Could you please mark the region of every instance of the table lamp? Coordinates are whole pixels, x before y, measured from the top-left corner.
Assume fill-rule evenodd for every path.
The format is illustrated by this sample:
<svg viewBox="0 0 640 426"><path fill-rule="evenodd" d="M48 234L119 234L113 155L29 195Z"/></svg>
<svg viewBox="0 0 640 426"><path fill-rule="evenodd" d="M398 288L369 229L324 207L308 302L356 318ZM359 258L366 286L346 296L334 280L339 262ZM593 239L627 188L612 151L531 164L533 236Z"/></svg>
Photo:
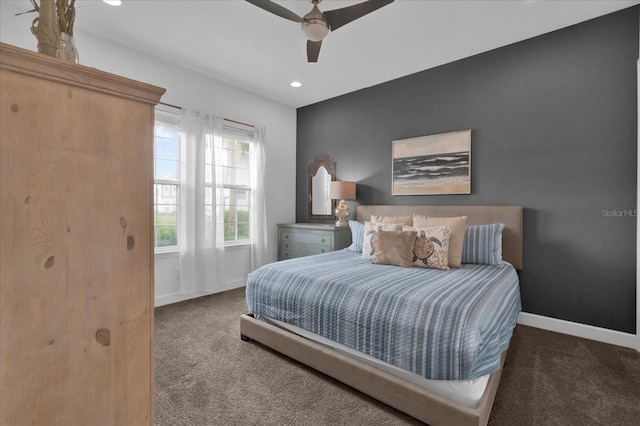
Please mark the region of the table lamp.
<svg viewBox="0 0 640 426"><path fill-rule="evenodd" d="M348 225L347 221L350 215L350 211L345 201L346 200L355 200L356 196L356 186L355 182L341 181L332 181L331 184L330 193L331 199L339 199L340 201L334 212L337 219L336 226L342 227Z"/></svg>

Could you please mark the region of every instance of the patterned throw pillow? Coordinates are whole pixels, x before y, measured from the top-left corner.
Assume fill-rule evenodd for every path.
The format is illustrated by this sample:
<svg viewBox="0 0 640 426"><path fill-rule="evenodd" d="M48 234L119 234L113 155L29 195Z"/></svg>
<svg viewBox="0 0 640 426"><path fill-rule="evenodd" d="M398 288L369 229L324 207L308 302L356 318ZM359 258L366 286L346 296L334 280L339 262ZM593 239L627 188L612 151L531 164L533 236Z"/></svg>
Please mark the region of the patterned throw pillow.
<svg viewBox="0 0 640 426"><path fill-rule="evenodd" d="M361 259L372 259L375 253L375 250L372 243L372 238L376 238L375 237L378 231L402 231L403 224L383 223L378 223L367 221L365 221L365 228L363 242L362 252Z"/></svg>
<svg viewBox="0 0 640 426"><path fill-rule="evenodd" d="M352 239L352 244L346 249L350 251L362 253L365 228L364 224L360 222L352 220L349 220L348 223L351 231Z"/></svg>
<svg viewBox="0 0 640 426"><path fill-rule="evenodd" d="M450 270L449 266L448 257L451 232L451 226L418 227L420 228L403 226L403 230L408 231L416 231L417 235L415 240L414 247L413 265L421 267L444 270Z"/></svg>
<svg viewBox="0 0 640 426"><path fill-rule="evenodd" d="M404 267L412 267L414 257L413 248L417 233L414 231L378 231L375 239L373 239L373 244L375 251L372 262L376 264L394 265Z"/></svg>
<svg viewBox="0 0 640 426"><path fill-rule="evenodd" d="M505 224L489 224L483 225L466 226L465 230L465 236L462 254L462 263L498 265L502 265L502 235Z"/></svg>
<svg viewBox="0 0 640 426"><path fill-rule="evenodd" d="M421 215L413 215L413 227L420 227L445 226L451 226L451 234L449 246L448 262L450 267L459 268L461 267L462 254L465 232L465 227L467 220L467 216L451 217L433 217Z"/></svg>

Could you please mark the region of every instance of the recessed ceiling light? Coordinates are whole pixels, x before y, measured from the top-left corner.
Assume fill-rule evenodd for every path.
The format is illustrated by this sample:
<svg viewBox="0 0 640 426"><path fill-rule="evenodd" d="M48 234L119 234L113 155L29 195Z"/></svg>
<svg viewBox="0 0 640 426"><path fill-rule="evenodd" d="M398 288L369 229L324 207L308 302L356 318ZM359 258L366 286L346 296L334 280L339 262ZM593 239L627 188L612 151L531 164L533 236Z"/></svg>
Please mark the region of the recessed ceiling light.
<svg viewBox="0 0 640 426"><path fill-rule="evenodd" d="M302 87L302 83L298 81L292 81L290 84L291 87L297 88Z"/></svg>
<svg viewBox="0 0 640 426"><path fill-rule="evenodd" d="M121 0L102 0L107 4L113 6L120 6L121 4Z"/></svg>

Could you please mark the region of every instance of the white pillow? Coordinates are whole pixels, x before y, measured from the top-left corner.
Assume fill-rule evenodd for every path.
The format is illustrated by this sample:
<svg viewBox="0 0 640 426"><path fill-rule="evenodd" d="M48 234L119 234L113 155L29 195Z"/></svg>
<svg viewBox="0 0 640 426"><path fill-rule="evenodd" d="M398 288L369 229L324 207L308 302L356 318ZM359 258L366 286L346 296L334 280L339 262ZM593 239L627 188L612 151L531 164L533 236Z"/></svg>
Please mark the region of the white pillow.
<svg viewBox="0 0 640 426"><path fill-rule="evenodd" d="M448 257L449 253L451 233L451 226L445 226L421 227L413 227L405 226L402 230L409 231L415 231L417 234L413 250L413 265L419 267L444 270L450 270Z"/></svg>
<svg viewBox="0 0 640 426"><path fill-rule="evenodd" d="M448 262L450 267L459 268L461 267L462 254L465 234L465 228L467 220L467 216L453 217L431 217L420 215L413 215L413 227L420 227L445 226L451 226L451 234L449 244Z"/></svg>

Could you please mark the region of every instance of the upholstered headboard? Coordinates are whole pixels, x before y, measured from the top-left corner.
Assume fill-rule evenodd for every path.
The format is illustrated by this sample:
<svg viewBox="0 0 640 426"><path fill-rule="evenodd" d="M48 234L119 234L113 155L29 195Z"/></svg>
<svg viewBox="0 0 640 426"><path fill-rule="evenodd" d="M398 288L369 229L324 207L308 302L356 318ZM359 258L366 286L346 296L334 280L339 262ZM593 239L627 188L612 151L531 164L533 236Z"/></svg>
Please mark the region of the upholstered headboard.
<svg viewBox="0 0 640 426"><path fill-rule="evenodd" d="M432 206L420 205L363 205L357 207L357 220L362 222L370 220L372 214L377 215L402 216L415 214L437 217L468 216L467 225L473 225L499 223L504 223L503 240L503 259L512 264L516 269L521 270L523 266L523 208L519 206L466 206L462 205L450 206L436 205Z"/></svg>

